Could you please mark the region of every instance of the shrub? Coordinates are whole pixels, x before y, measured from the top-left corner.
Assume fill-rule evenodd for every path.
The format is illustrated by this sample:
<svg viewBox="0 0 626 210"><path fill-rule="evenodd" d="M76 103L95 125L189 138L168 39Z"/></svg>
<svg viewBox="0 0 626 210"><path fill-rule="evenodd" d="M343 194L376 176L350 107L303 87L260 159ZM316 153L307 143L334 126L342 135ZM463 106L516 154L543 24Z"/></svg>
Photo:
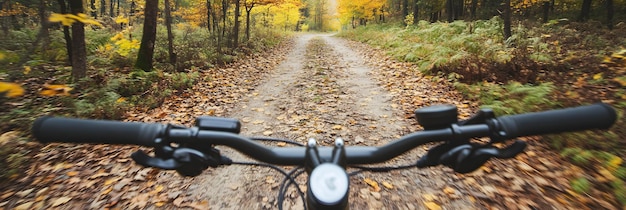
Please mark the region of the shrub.
<svg viewBox="0 0 626 210"><path fill-rule="evenodd" d="M474 100L480 101L483 105L485 107L493 109L495 113L499 115L508 114L516 114L542 110L556 106L558 103L550 99L549 95L554 89L554 85L551 83L544 83L537 85L533 85L529 84L525 85L517 82L512 82L503 86L493 83L480 83L472 85L455 82L455 87L465 95Z"/></svg>

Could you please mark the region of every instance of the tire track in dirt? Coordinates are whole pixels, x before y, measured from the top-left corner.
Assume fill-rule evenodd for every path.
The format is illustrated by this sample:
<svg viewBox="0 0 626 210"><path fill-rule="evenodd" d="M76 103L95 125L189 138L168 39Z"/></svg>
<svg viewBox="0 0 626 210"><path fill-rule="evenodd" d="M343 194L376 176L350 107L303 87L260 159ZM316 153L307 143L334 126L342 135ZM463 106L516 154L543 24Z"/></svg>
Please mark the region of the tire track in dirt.
<svg viewBox="0 0 626 210"><path fill-rule="evenodd" d="M265 168L253 166L242 166L234 165L216 169L197 177L190 185L190 193L201 199L209 200L212 209L249 209L272 208L272 204L275 200L275 193L277 185L265 177L275 173ZM242 120L242 135L255 136L267 135L279 128L279 122L274 119L276 114L280 112L276 108L280 102L279 98L290 97L284 94L294 77L302 74L302 59L304 61L305 45L314 35L305 35L297 38L292 50L287 56L286 60L275 69L271 75L252 92L252 97L243 100L240 106L236 107L230 117ZM229 148L219 147L223 154L234 160L250 160L243 155ZM268 182L273 185L267 186Z"/></svg>

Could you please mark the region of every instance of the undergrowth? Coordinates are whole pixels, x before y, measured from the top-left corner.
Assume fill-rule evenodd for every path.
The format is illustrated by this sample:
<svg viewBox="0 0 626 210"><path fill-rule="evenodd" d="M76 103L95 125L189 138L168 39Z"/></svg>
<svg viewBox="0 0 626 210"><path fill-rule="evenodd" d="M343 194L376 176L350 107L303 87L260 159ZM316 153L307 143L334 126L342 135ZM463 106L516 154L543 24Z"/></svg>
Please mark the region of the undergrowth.
<svg viewBox="0 0 626 210"><path fill-rule="evenodd" d="M504 41L501 34L502 22L496 17L490 20L481 20L472 22L458 21L450 23L430 23L422 21L415 25L403 26L396 24L371 25L341 32L340 36L360 41L384 50L391 56L399 60L414 63L419 71L425 74L444 77L453 82L456 89L470 99L478 101L485 107L493 109L498 115L522 113L588 104L601 101L611 104L618 112L618 122L608 131L590 131L544 136L545 142L575 164L587 169L588 175L571 180L572 189L577 193L584 194L590 192L592 189L611 192L619 206L626 206L626 170L622 159L626 154L625 138L626 134L622 129L626 124L622 118L626 110L626 91L622 91L626 84L626 50L620 50L620 46L626 47L626 41L623 37L626 27L617 27L611 31L599 29L592 23L576 23L556 24L552 22L542 25L521 23L514 27L513 36Z"/></svg>
<svg viewBox="0 0 626 210"><path fill-rule="evenodd" d="M9 35L0 37L0 81L11 81L19 84L25 89L26 95L18 98L7 98L0 94L0 135L8 131L20 131L21 136L28 136L33 121L39 116L48 115L102 119L123 119L127 111L131 109L148 110L160 106L168 96L185 91L205 78L200 77L199 70L214 67L217 61L223 62L232 62L254 53L265 51L279 44L286 37L272 30L259 30L253 33L249 41L242 41L240 48L235 49L223 48L223 54L217 54L215 38L205 29L178 23L174 29L174 44L177 57L177 65L170 64L167 49L167 37L165 27L159 25L155 47L154 63L155 69L149 72L132 69L137 54L142 26L124 30L96 29L86 28L86 43L88 68L87 77L75 83L71 83L71 67L67 67L67 57L62 31L52 29L47 47L40 45L31 46L37 35L37 29L27 28L17 31L10 31ZM19 168L29 158L19 158L24 156L14 144L0 148L0 177L9 177L16 174ZM67 95L45 96L39 94L45 84L61 84L73 89Z"/></svg>

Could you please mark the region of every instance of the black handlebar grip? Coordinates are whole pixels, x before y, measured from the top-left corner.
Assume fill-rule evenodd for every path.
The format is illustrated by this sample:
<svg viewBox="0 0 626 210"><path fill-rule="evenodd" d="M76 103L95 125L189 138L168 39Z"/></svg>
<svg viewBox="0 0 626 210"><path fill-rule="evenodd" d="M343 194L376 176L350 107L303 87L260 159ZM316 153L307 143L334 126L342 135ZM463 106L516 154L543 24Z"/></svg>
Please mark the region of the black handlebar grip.
<svg viewBox="0 0 626 210"><path fill-rule="evenodd" d="M47 116L38 118L34 123L32 130L33 134L37 140L43 143L54 142L81 143L116 144L127 144L149 146L155 146L154 141L161 133L165 129L165 125L159 124L154 124L131 122L125 122L101 120L92 120L52 117Z"/></svg>
<svg viewBox="0 0 626 210"><path fill-rule="evenodd" d="M593 129L607 129L613 125L617 117L616 111L609 105L602 103L597 104L549 111L506 116L498 117L503 133L499 134L508 139L523 136L527 136L565 132L586 130Z"/></svg>

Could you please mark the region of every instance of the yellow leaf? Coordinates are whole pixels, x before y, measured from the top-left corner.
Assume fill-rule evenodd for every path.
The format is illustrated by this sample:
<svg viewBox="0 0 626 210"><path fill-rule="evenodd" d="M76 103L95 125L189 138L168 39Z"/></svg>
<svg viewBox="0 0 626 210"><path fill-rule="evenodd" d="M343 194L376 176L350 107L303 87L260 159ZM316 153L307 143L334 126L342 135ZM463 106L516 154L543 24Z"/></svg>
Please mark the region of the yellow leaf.
<svg viewBox="0 0 626 210"><path fill-rule="evenodd" d="M110 193L113 189L113 187L110 187L108 188L103 191L102 191L101 195L106 195Z"/></svg>
<svg viewBox="0 0 626 210"><path fill-rule="evenodd" d="M431 202L435 200L436 200L437 197L432 194L428 194L429 193L425 194L422 194L422 197L427 201Z"/></svg>
<svg viewBox="0 0 626 210"><path fill-rule="evenodd" d="M456 192L454 189L448 186L444 188L443 191L445 193L450 195L451 194L455 194Z"/></svg>
<svg viewBox="0 0 626 210"><path fill-rule="evenodd" d="M598 80L602 79L602 74L604 73L597 73L599 74L595 74L593 77L594 80Z"/></svg>
<svg viewBox="0 0 626 210"><path fill-rule="evenodd" d="M129 19L124 17L125 16L119 16L115 18L115 22L119 24L126 23L124 24L129 23Z"/></svg>
<svg viewBox="0 0 626 210"><path fill-rule="evenodd" d="M365 182L374 189L371 189L375 192L379 192L381 189L376 181L372 180L368 178L364 178L364 182Z"/></svg>
<svg viewBox="0 0 626 210"><path fill-rule="evenodd" d="M114 41L115 41L123 39L123 35L124 37L123 33L118 33L109 40Z"/></svg>
<svg viewBox="0 0 626 210"><path fill-rule="evenodd" d="M24 95L24 89L19 85L15 83L0 82L0 93L5 93L5 96L11 98L12 98L18 97Z"/></svg>
<svg viewBox="0 0 626 210"><path fill-rule="evenodd" d="M161 207L165 205L166 203L162 201L160 201L156 203L155 204L156 207Z"/></svg>
<svg viewBox="0 0 626 210"><path fill-rule="evenodd" d="M6 56L6 55L2 52L0 52L0 62L2 59L3 61Z"/></svg>
<svg viewBox="0 0 626 210"><path fill-rule="evenodd" d="M609 161L607 167L608 170L612 172L615 172L620 165L621 165L623 161L620 157L616 156L613 156Z"/></svg>
<svg viewBox="0 0 626 210"><path fill-rule="evenodd" d="M27 75L28 74L30 73L31 69L31 67L29 66L24 66L24 69L23 74Z"/></svg>
<svg viewBox="0 0 626 210"><path fill-rule="evenodd" d="M118 181L120 178L111 178L109 179L104 182L104 186L110 185Z"/></svg>
<svg viewBox="0 0 626 210"><path fill-rule="evenodd" d="M122 103L126 101L127 100L123 97L121 97L117 99L116 102L117 103Z"/></svg>
<svg viewBox="0 0 626 210"><path fill-rule="evenodd" d="M67 176L74 176L80 173L76 171L69 171L71 172L67 172Z"/></svg>
<svg viewBox="0 0 626 210"><path fill-rule="evenodd" d="M334 130L341 130L342 128L342 126L340 125L336 125L331 128Z"/></svg>
<svg viewBox="0 0 626 210"><path fill-rule="evenodd" d="M51 85L45 84L44 86L44 90L40 91L39 94L43 96L68 96L70 95L70 91L74 88L69 87L65 85Z"/></svg>
<svg viewBox="0 0 626 210"><path fill-rule="evenodd" d="M384 181L382 183L383 186L389 189L393 189L393 185L391 183Z"/></svg>
<svg viewBox="0 0 626 210"><path fill-rule="evenodd" d="M164 188L162 185L157 185L154 191L157 193L162 191Z"/></svg>
<svg viewBox="0 0 626 210"><path fill-rule="evenodd" d="M62 25L67 26L71 26L75 21L75 19L69 18L67 15L63 14L56 13L52 13L49 18L48 20L51 22L61 22Z"/></svg>
<svg viewBox="0 0 626 210"><path fill-rule="evenodd" d="M279 147L283 147L286 146L286 143L284 142L281 142L277 143L278 148Z"/></svg>
<svg viewBox="0 0 626 210"><path fill-rule="evenodd" d="M430 210L440 210L442 209L439 205L434 202L424 202L424 205Z"/></svg>

